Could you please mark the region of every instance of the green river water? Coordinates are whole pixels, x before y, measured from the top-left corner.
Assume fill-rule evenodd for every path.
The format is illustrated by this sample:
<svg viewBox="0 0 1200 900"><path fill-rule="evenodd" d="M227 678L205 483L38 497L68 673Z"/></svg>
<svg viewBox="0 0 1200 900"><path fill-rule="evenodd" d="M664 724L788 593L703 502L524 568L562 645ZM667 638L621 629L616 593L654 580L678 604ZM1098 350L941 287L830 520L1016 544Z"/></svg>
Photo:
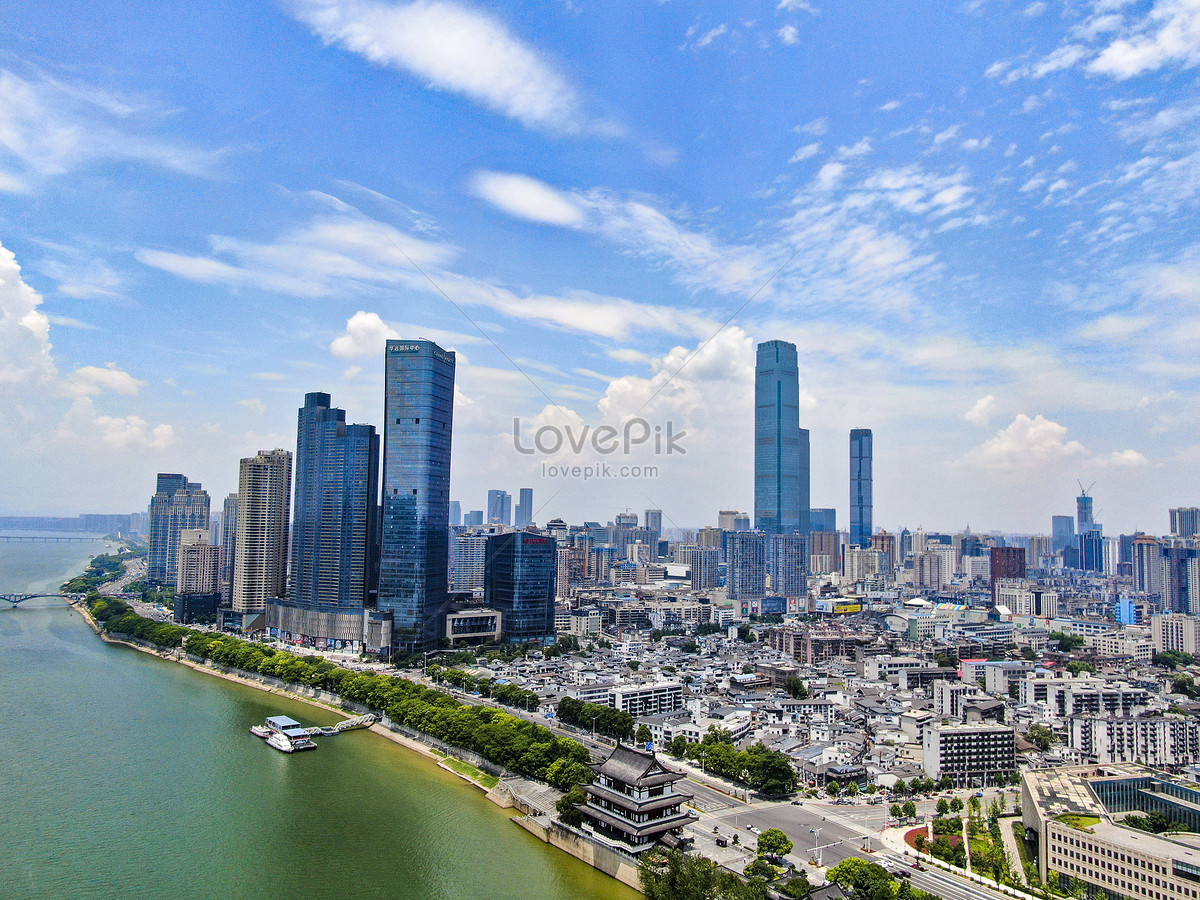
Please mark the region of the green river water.
<svg viewBox="0 0 1200 900"><path fill-rule="evenodd" d="M271 714L287 714L307 724L331 724L337 714L214 678L146 654L101 642L75 612L53 601L32 601L16 610L0 603L0 898L427 898L572 900L579 898L631 900L639 894L527 834L479 791L418 755L364 730L319 740L315 751L286 756L269 748L246 729ZM50 587L81 570L80 562L103 545L0 545L0 593Z"/></svg>

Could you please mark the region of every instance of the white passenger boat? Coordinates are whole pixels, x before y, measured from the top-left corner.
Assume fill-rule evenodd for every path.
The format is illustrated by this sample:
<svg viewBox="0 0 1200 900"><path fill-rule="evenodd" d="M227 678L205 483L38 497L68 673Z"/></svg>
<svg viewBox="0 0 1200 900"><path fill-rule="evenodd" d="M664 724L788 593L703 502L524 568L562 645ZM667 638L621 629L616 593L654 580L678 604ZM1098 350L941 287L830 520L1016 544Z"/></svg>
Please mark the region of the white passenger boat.
<svg viewBox="0 0 1200 900"><path fill-rule="evenodd" d="M272 732L266 740L267 745L283 752L288 753L294 752L294 748L290 739L285 735L280 732Z"/></svg>

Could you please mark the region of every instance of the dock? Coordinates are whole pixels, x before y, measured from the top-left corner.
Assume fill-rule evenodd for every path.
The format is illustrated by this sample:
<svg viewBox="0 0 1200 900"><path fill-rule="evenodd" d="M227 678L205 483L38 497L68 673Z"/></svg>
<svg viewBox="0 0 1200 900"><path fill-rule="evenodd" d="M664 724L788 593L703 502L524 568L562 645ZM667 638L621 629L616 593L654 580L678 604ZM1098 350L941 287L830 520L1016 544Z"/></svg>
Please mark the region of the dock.
<svg viewBox="0 0 1200 900"><path fill-rule="evenodd" d="M370 713L344 720L332 726L314 726L303 729L311 736L331 736L359 728L366 728L374 724L377 718L374 714Z"/></svg>

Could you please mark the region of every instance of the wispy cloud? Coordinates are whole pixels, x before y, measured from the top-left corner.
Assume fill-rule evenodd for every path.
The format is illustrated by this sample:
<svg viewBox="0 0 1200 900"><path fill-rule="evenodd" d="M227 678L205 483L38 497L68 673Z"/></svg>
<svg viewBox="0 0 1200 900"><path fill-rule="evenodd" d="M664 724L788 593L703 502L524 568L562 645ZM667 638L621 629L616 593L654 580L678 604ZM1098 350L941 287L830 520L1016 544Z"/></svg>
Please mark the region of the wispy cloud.
<svg viewBox="0 0 1200 900"><path fill-rule="evenodd" d="M559 133L612 130L612 125L589 121L576 88L546 55L517 36L499 19L476 8L444 0L420 0L410 3L388 3L371 0L290 0L287 6L327 44L335 44L360 55L375 64L402 70L420 79L434 89L458 94L534 129Z"/></svg>

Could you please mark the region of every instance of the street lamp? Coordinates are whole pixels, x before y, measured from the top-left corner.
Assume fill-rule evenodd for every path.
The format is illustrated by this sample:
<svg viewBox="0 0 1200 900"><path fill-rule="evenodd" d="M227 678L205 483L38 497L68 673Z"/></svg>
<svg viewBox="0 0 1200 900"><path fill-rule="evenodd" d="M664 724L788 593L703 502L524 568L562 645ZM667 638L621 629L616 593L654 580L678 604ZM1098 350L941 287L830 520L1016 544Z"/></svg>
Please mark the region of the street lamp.
<svg viewBox="0 0 1200 900"><path fill-rule="evenodd" d="M594 742L596 738L596 723L598 719L598 714L593 716L593 721L592 738Z"/></svg>
<svg viewBox="0 0 1200 900"><path fill-rule="evenodd" d="M819 838L822 828L810 828L809 831L814 834L814 844L812 852L814 858L819 864L819 860L817 857L819 850Z"/></svg>

